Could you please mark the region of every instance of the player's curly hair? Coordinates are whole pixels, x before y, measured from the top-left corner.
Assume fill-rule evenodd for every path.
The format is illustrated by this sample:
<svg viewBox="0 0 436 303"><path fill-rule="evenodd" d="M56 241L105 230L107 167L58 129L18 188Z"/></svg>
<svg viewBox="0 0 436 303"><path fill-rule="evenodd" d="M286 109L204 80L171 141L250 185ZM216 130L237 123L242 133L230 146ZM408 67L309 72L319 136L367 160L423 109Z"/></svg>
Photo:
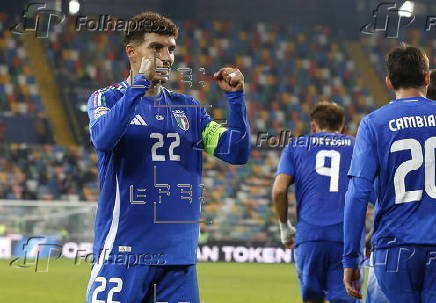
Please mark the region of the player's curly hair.
<svg viewBox="0 0 436 303"><path fill-rule="evenodd" d="M127 30L125 33L123 42L125 46L130 43L135 43L140 44L144 39L144 33L154 33L162 35L174 36L176 39L178 35L178 26L174 22L167 18L159 14L154 12L147 11L132 17L129 21L129 25Z"/></svg>
<svg viewBox="0 0 436 303"><path fill-rule="evenodd" d="M436 70L432 70L430 78L430 83L428 87L427 96L428 99L436 100Z"/></svg>
<svg viewBox="0 0 436 303"><path fill-rule="evenodd" d="M342 107L336 103L327 101L323 101L318 103L310 114L310 119L316 123L320 129L324 129L333 131L340 130L343 125L344 125L345 121L345 115L343 107Z"/></svg>

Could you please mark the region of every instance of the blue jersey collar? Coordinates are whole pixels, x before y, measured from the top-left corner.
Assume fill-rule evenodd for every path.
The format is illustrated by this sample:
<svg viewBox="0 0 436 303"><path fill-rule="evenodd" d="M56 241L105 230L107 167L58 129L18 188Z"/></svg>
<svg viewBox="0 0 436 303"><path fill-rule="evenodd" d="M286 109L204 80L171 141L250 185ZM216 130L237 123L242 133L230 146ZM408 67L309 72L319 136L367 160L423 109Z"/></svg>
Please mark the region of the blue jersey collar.
<svg viewBox="0 0 436 303"><path fill-rule="evenodd" d="M417 97L401 98L393 100L392 100L389 102L390 104L396 102L412 102L425 101L423 100L429 101L433 101L429 99L424 97L418 96Z"/></svg>

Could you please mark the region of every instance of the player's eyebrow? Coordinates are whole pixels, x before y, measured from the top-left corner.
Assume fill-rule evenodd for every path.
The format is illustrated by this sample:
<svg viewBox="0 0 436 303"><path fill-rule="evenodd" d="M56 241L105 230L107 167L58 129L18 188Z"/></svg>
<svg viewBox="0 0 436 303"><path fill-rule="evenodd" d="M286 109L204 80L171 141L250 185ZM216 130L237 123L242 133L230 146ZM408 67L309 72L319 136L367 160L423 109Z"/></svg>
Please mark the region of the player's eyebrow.
<svg viewBox="0 0 436 303"><path fill-rule="evenodd" d="M161 43L157 42L151 42L149 45L150 48L161 48L165 46ZM170 49L174 50L176 47L176 45L172 43L167 47Z"/></svg>
<svg viewBox="0 0 436 303"><path fill-rule="evenodd" d="M149 47L154 48L162 48L164 45L158 42L151 42L149 45Z"/></svg>

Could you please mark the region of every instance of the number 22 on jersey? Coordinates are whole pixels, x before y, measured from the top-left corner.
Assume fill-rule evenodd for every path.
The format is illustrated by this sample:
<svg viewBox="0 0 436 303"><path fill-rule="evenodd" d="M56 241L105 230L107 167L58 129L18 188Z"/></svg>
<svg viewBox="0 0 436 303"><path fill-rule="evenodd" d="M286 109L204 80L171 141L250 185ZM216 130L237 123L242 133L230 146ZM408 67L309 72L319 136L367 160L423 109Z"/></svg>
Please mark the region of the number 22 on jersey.
<svg viewBox="0 0 436 303"><path fill-rule="evenodd" d="M166 139L167 140L172 140L168 149L169 160L172 161L180 161L180 155L176 154L175 153L174 149L178 147L180 144L180 137L178 133L168 133L165 139L162 133L151 133L149 138L156 139L158 140L153 144L151 149L152 161L166 161L166 153L162 154L158 153L158 149L161 149L164 145L164 140Z"/></svg>

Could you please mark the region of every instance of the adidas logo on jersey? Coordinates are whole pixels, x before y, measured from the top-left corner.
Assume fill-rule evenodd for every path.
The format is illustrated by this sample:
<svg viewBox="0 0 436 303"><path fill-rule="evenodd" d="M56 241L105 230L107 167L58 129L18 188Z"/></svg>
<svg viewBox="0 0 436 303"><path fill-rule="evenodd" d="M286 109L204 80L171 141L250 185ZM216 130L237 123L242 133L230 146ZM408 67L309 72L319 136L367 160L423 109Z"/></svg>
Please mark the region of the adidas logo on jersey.
<svg viewBox="0 0 436 303"><path fill-rule="evenodd" d="M147 126L147 124L142 117L138 114L131 120L130 124L132 125L136 125Z"/></svg>

